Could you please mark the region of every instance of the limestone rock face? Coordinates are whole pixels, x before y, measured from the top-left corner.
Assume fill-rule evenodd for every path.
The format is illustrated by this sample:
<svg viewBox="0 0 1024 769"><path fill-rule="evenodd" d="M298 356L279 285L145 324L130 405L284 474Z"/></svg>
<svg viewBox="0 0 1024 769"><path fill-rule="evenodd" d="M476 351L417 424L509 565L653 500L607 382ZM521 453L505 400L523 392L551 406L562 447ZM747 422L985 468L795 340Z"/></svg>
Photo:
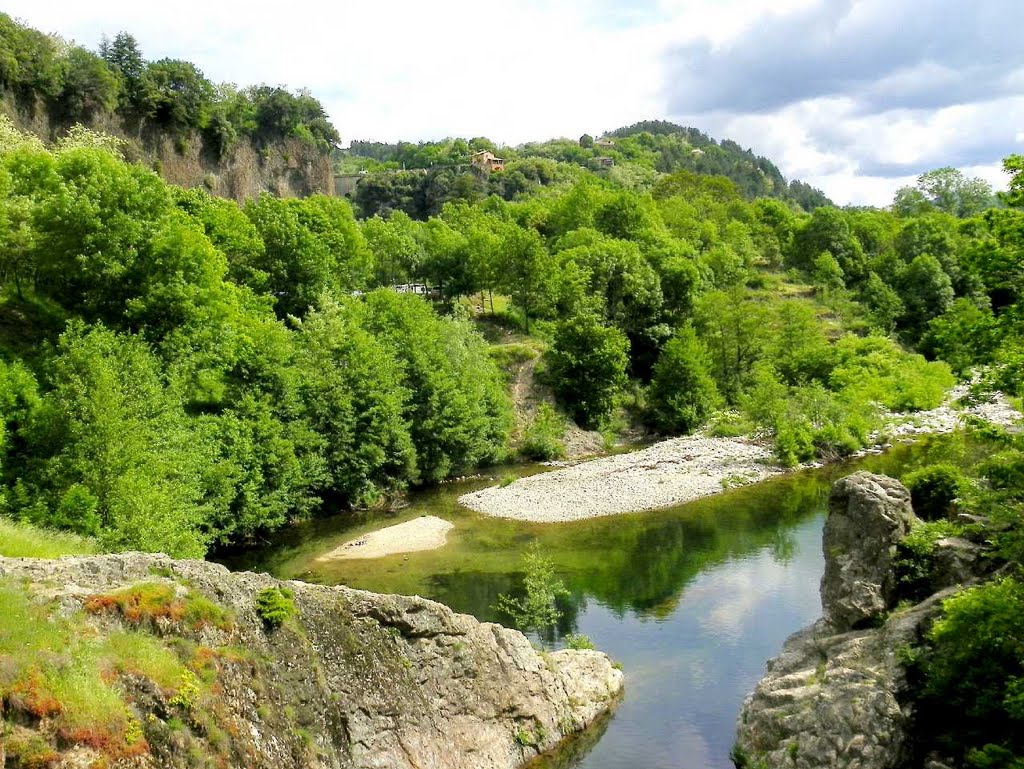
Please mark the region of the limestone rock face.
<svg viewBox="0 0 1024 769"><path fill-rule="evenodd" d="M612 705L623 687L622 675L602 652L567 650L540 654L521 633L465 616L424 598L381 595L346 588L280 582L265 575L234 573L208 562L173 560L163 555L128 554L43 560L0 559L0 579L23 586L37 601L56 601L62 613L79 615L86 598L140 583L166 582L181 594L198 595L231 612L231 625L195 627L162 619L152 631L209 652L217 667L216 729L182 730L169 720L175 705L154 685L137 680L131 695L152 754L133 766L176 767L189 765L189 752L204 751L217 734L220 765L273 769L312 767L422 769L511 769L558 743L562 736L582 729ZM284 585L294 594L295 618L275 630L267 629L257 612L254 598L262 589ZM111 614L87 617L99 634L120 630L122 618Z"/></svg>
<svg viewBox="0 0 1024 769"><path fill-rule="evenodd" d="M888 608L895 586L893 567L897 544L906 534L913 519L909 491L895 479L865 472L859 472L840 480L833 487L823 535L823 548L827 566L820 586L824 617L836 632L847 632Z"/></svg>

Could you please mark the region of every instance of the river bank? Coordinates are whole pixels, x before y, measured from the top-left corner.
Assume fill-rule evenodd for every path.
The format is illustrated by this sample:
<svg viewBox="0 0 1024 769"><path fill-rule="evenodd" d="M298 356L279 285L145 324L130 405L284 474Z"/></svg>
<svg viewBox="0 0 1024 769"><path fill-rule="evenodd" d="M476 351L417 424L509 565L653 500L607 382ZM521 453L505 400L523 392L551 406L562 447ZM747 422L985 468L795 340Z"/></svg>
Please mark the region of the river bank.
<svg viewBox="0 0 1024 769"><path fill-rule="evenodd" d="M667 440L638 451L587 461L551 472L520 479L503 487L491 487L461 496L459 502L472 510L495 517L545 523L554 523L661 508L682 504L738 486L754 483L799 468L785 468L776 462L768 442L751 437L721 438L700 434ZM1008 426L1023 418L1002 394L997 394L992 401L962 408L957 402L968 392L962 387L954 389L945 403L934 410L890 415L876 445L861 453L880 451L897 438L905 440L917 435L949 433L963 425L964 416L974 416L997 425Z"/></svg>
<svg viewBox="0 0 1024 769"><path fill-rule="evenodd" d="M347 559L372 559L394 554L408 553L436 549L446 544L448 532L453 528L453 524L437 516L423 516L409 521L375 530L349 541L319 557L317 561L331 561Z"/></svg>

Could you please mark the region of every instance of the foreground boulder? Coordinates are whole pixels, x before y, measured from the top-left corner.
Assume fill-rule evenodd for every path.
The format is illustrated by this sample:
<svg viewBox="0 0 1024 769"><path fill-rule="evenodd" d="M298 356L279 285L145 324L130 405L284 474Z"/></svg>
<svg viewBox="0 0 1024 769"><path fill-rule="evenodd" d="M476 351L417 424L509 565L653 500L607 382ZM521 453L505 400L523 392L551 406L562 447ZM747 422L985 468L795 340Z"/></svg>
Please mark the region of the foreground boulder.
<svg viewBox="0 0 1024 769"><path fill-rule="evenodd" d="M824 619L788 639L780 656L768 663L768 672L745 702L740 715L733 762L742 767L792 767L796 769L890 769L900 766L908 751L910 710L904 706L907 683L898 651L918 644L929 620L937 614L947 593L939 593L911 609L889 615L895 587L893 569L897 544L913 520L909 492L895 479L861 472L840 480L833 488L823 538L826 566L821 588Z"/></svg>
<svg viewBox="0 0 1024 769"><path fill-rule="evenodd" d="M14 683L0 702L8 761L17 760L12 751L33 749L54 765L160 767L208 765L282 769L286 767L511 768L554 746L564 735L581 730L611 706L622 687L622 675L601 652L588 651L537 652L521 633L455 613L442 605L417 597L386 596L344 588L280 582L262 574L232 573L215 564L139 554L44 560L0 559L0 588L28 592L33 606L72 626L94 646L127 630L148 643L161 643L188 665L181 683L168 687L140 673L150 668L132 660L110 665L111 686L124 695L130 728L112 738L61 728L61 703L41 708ZM5 681L18 673L0 669L0 695Z"/></svg>

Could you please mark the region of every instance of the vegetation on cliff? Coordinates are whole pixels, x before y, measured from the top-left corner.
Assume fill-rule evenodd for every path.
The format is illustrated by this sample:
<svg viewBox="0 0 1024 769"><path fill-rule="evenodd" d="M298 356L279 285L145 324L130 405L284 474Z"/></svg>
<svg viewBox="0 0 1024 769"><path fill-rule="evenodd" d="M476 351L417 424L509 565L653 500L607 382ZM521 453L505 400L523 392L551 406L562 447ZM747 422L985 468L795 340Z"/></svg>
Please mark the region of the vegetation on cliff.
<svg viewBox="0 0 1024 769"><path fill-rule="evenodd" d="M291 92L283 88L264 85L243 88L210 82L192 62L175 59L146 60L133 35L122 31L112 39L102 39L97 52L22 25L6 14L0 14L0 94L31 111L41 102L59 125L90 124L114 114L137 126L150 125L168 133L201 132L217 155L224 156L240 138L266 143L294 136L329 152L340 140L319 102L308 91Z"/></svg>

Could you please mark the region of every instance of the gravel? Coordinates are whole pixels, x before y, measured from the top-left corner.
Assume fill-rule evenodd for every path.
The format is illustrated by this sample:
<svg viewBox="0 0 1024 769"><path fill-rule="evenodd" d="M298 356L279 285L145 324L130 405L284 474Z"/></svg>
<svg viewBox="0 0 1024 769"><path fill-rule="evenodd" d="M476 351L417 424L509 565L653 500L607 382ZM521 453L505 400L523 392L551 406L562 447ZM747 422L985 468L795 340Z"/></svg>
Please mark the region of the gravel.
<svg viewBox="0 0 1024 769"><path fill-rule="evenodd" d="M492 487L461 496L459 502L469 508L490 516L546 523L562 522L673 506L786 472L774 459L769 444L749 438L714 438L700 434L663 441L638 451L593 460L517 480L505 487ZM992 401L967 408L953 406L967 391L965 387L952 390L945 404L931 411L889 415L884 432L876 437L877 445L858 454L881 453L880 447L895 439L910 443L916 435L948 433L962 425L962 416L970 414L1002 426L1014 425L1022 417L1000 393Z"/></svg>

